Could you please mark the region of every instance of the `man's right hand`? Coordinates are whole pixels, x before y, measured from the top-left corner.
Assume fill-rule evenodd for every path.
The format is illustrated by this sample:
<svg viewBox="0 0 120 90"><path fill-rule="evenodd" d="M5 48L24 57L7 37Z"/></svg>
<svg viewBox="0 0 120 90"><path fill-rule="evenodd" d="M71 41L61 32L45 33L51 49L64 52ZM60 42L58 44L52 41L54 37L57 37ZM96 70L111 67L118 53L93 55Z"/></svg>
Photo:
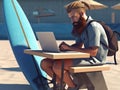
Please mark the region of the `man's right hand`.
<svg viewBox="0 0 120 90"><path fill-rule="evenodd" d="M62 42L59 46L60 50L63 51L69 51L70 50L70 46L64 42Z"/></svg>

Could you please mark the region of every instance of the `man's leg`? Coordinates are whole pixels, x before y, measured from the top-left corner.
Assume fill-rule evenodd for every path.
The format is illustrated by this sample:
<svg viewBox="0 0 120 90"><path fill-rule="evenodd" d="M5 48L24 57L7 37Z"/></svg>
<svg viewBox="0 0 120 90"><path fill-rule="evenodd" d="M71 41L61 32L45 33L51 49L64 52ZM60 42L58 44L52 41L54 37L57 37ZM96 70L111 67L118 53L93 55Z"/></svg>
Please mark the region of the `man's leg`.
<svg viewBox="0 0 120 90"><path fill-rule="evenodd" d="M54 60L46 58L47 59L43 59L41 63L41 67L52 79L53 77L54 71L53 70L53 66ZM60 81L59 77L56 76L56 81L59 82Z"/></svg>
<svg viewBox="0 0 120 90"><path fill-rule="evenodd" d="M70 87L75 87L75 85L72 80L70 76L69 69L72 65L72 60L65 60L64 63L64 80L63 81ZM55 61L53 66L53 70L57 76L57 77L61 78L61 68L62 64L61 60L56 60L58 61ZM57 82L60 83L60 82L61 81Z"/></svg>

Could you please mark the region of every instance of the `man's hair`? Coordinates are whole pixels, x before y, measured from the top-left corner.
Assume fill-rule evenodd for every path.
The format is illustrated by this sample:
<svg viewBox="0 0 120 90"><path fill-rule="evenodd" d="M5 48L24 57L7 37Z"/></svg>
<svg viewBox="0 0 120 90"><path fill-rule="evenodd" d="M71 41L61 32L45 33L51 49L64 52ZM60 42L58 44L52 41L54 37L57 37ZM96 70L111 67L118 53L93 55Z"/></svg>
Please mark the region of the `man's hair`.
<svg viewBox="0 0 120 90"><path fill-rule="evenodd" d="M90 6L86 3L82 1L78 0L73 2L72 2L66 5L65 6L67 13L70 13L73 9L77 9L81 11L85 11L84 12L88 9L90 9Z"/></svg>

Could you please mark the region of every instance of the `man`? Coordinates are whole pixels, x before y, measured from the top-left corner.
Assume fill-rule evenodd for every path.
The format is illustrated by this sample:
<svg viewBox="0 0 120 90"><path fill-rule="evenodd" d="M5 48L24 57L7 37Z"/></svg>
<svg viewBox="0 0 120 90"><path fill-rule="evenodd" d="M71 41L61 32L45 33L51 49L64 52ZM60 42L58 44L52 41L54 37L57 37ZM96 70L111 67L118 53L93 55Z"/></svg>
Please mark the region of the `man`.
<svg viewBox="0 0 120 90"><path fill-rule="evenodd" d="M103 63L106 59L107 54L108 50L108 49L101 44L100 41L104 42L107 46L108 44L107 38L105 32L103 28L99 23L95 22L93 22L86 28L88 22L92 20L92 18L87 16L86 13L86 8L88 8L88 5L86 3L78 1L75 1L67 5L66 6L66 10L70 19L73 24L73 28L72 33L76 38L76 43L70 46L71 45L68 45L64 42L61 43L59 47L61 51L75 51L87 53L91 53L90 54L91 57L86 59L79 59L71 60L73 59L66 60L64 61L65 65L64 70L64 81L68 86L68 90L78 90L78 88L79 86L74 83L71 78L69 73L69 69L71 66L84 65L93 65L99 63ZM53 73L55 73L57 76L57 84L59 85L61 77L61 60L56 60L58 61L51 60L47 58L43 60L41 64L42 69L50 76L53 77ZM84 44L84 48L82 47Z"/></svg>

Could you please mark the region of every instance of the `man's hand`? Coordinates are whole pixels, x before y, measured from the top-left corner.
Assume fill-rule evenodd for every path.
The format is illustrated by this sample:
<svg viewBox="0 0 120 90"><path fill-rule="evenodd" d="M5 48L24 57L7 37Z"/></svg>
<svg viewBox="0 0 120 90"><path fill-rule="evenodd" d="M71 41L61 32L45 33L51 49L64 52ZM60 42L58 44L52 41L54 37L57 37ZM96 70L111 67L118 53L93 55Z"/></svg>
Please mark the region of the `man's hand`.
<svg viewBox="0 0 120 90"><path fill-rule="evenodd" d="M60 50L63 51L69 51L70 50L70 46L64 42L62 42L59 46Z"/></svg>

